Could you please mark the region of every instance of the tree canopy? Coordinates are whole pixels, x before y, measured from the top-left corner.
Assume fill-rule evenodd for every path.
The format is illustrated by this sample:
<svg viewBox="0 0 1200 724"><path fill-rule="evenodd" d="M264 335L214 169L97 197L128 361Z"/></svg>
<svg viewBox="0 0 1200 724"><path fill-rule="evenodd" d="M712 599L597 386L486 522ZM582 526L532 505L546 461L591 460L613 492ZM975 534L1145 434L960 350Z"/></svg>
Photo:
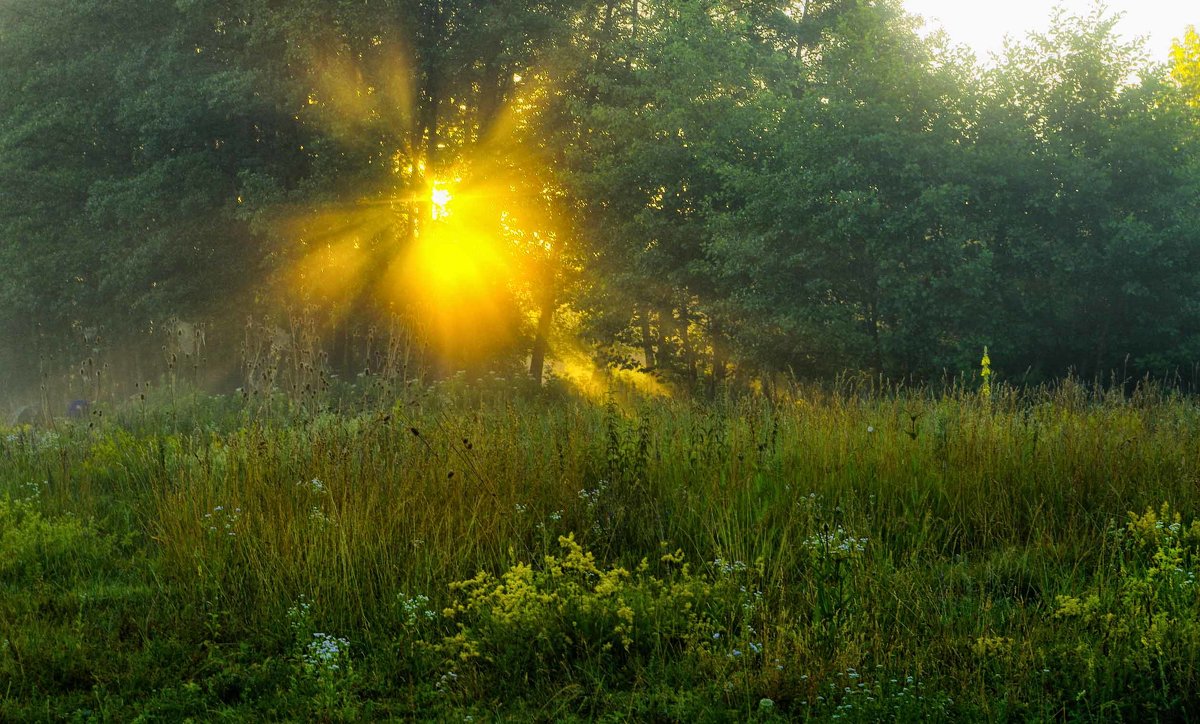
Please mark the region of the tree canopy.
<svg viewBox="0 0 1200 724"><path fill-rule="evenodd" d="M1115 369L1164 375L1190 369L1200 357L1200 40L1186 28L1165 69L1144 62L1138 46L1117 39L1111 14L1057 15L1049 29L1011 43L995 67L985 67L938 35L924 35L896 0L660 0L268 2L264 0L8 0L0 5L0 318L0 367L14 379L31 379L46 356L75 365L81 337L151 356L161 345L152 335L171 320L198 320L233 354L247 315L313 309L347 371L362 363L352 341L397 323L443 371L488 364L525 364L539 378L547 358L574 352L686 383L784 372L820 378L848 369L924 378L971 369L986 344L998 370L1034 379L1076 372L1102 376Z"/></svg>

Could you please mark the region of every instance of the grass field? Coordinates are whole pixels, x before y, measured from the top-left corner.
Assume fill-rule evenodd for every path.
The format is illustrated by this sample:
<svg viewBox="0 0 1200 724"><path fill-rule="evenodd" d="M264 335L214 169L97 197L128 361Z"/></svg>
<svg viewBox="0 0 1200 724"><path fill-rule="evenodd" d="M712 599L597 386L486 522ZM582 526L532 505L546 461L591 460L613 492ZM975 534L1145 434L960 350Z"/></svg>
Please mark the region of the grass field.
<svg viewBox="0 0 1200 724"><path fill-rule="evenodd" d="M492 378L404 388L385 402L338 403L335 412L278 399L252 401L178 393L114 409L95 408L87 421L0 430L0 720L422 719L437 720L1077 720L1176 721L1200 716L1200 404L1150 386L1132 394L1092 392L1071 380L1049 389L929 392L844 383L834 391L798 389L776 401L750 395L708 400L582 397L561 389L531 390Z"/></svg>

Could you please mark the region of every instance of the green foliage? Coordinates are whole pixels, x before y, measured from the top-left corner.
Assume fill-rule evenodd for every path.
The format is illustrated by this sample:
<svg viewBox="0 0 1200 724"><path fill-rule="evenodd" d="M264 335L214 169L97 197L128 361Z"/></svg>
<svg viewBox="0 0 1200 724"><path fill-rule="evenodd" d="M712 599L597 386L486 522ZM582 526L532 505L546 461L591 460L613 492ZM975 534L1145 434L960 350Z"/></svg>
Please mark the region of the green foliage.
<svg viewBox="0 0 1200 724"><path fill-rule="evenodd" d="M1057 595L1053 618L1067 627L1062 640L1049 651L1050 663L1061 671L1055 682L1061 697L1078 690L1071 708L1107 716L1136 717L1151 712L1195 712L1197 704L1193 697L1200 671L1200 597L1195 580L1200 572L1200 519L1187 523L1165 503L1158 512L1149 508L1143 515L1132 514L1125 528L1112 531L1112 571L1093 588L1077 595Z"/></svg>
<svg viewBox="0 0 1200 724"><path fill-rule="evenodd" d="M1019 391L994 380L988 401L970 383L941 396L849 386L840 393L797 387L786 400L640 401L628 412L561 393L551 398L466 382L417 391L402 406L338 414L183 398L113 412L131 425L6 430L0 441L0 709L4 718L280 718L375 719L413 716L584 719L618 715L666 719L934 719L1174 717L1195 713L1200 653L1196 487L1183 461L1196 457L1200 417L1192 400L1151 388L1097 395L1078 383Z"/></svg>
<svg viewBox="0 0 1200 724"><path fill-rule="evenodd" d="M32 390L49 374L117 349L131 375L153 377L169 319L204 320L218 357L244 352L242 314L318 302L317 284L338 265L297 274L302 261L354 249L342 298L321 302L319 336L337 346L325 366L348 377L373 362L354 340L372 339L398 312L422 362L427 325L406 298L382 298L393 263L414 240L428 181L445 174L482 193L502 190L531 209L493 209L512 238L503 253L519 272L493 282L511 341L499 354L540 374L559 325L588 337L602 361L647 368L686 386L779 372L826 378L849 368L924 379L971 368L982 345L1005 350L999 371L1041 379L1066 374L1171 374L1189 367L1200 350L1196 242L1200 180L1193 91L1194 31L1175 43L1169 74L1114 35L1114 17L1099 9L1079 18L1059 11L1046 31L1014 43L987 69L937 35L923 36L898 2L805 2L698 0L634 0L479 3L381 0L360 3L124 0L114 3L14 0L0 8L0 64L9 69L0 87L0 322L0 368Z"/></svg>
<svg viewBox="0 0 1200 724"><path fill-rule="evenodd" d="M1018 391L997 380L1184 370L1200 353L1200 192L1194 30L1175 45L1170 71L1146 65L1104 12L1056 18L986 68L917 28L898 2L727 0L616 0L581 2L5 0L0 13L0 379L41 399L0 430L0 720L275 719L748 720L1168 720L1200 717L1200 499L1191 463L1200 457L1197 402L1149 383L1105 389L1074 378ZM516 340L488 377L430 367L420 319L400 316L371 296L415 234L426 182L442 172L528 200L546 226L511 234L521 273L498 280ZM710 402L614 394L606 406L575 394L565 376L546 388L506 376L546 350L556 315L606 363L648 370L686 390L708 378ZM299 315L287 330L243 318L284 306L298 259L348 240L365 270L335 307ZM201 327L167 320L206 319L226 396L205 394ZM83 419L57 420L59 371L70 367L70 396L94 402ZM884 379L980 372L935 391L889 385ZM118 356L138 387L105 386ZM796 377L828 377L827 388L798 386Z"/></svg>
<svg viewBox="0 0 1200 724"><path fill-rule="evenodd" d="M983 186L978 210L995 236L992 243L994 300L987 316L994 348L1003 348L1013 371L1031 367L1049 373L1073 365L1087 376L1101 376L1130 360L1135 369L1166 369L1191 359L1194 306L1167 302L1151 289L1191 289L1196 245L1190 240L1197 178L1187 114L1165 94L1161 78L1138 68L1138 47L1121 45L1112 34L1114 19L1098 14L1083 19L1059 15L1048 32L1009 47L1003 63L986 76L979 141ZM1144 75L1140 86L1126 83L1138 71Z"/></svg>
<svg viewBox="0 0 1200 724"><path fill-rule="evenodd" d="M356 677L350 655L350 644L347 639L314 630L310 604L301 597L296 605L288 609L288 622L293 634L292 655L298 674L292 682L293 686L311 698L314 708L323 718L343 721L357 719L358 713L351 691Z"/></svg>
<svg viewBox="0 0 1200 724"><path fill-rule="evenodd" d="M664 563L682 567L664 578L649 574L649 561L644 559L632 572L624 567L598 568L594 557L569 536L559 536L560 555L547 555L537 568L518 562L498 579L484 572L471 579L450 584L456 596L444 613L459 627L457 633L446 638L439 647L448 668L444 681L457 681L468 672L484 680L475 682L475 696L515 676L526 685L544 685L581 678L616 687L628 686L652 660L675 658L707 644L717 628L714 621L722 612L712 610L718 594L710 582L692 575L680 552L663 556Z"/></svg>
<svg viewBox="0 0 1200 724"><path fill-rule="evenodd" d="M1189 26L1182 37L1173 41L1171 51L1171 76L1181 87L1188 98L1188 102L1194 106L1200 106L1200 36L1197 32L1195 26Z"/></svg>
<svg viewBox="0 0 1200 724"><path fill-rule="evenodd" d="M42 485L25 483L20 498L13 498L10 488L0 500L0 621L0 680L6 682L4 699L0 700L0 710L6 718L22 718L17 703L52 696L55 706L43 709L44 715L67 713L57 706L83 707L93 689L122 681L134 685L152 679L153 657L178 655L170 636L153 646L141 639L131 646L140 655L117 661L107 655L146 634L141 617L153 610L154 587L135 573L127 557L132 548L129 542L103 535L94 524L69 513L60 516L48 515L41 510L47 492Z"/></svg>

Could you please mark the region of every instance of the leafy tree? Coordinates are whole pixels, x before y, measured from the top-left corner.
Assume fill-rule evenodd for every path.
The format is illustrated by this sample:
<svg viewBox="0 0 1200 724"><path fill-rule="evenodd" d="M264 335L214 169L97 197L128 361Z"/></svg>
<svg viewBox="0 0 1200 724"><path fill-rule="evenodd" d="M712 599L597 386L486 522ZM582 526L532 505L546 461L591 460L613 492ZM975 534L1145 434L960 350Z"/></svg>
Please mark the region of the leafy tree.
<svg viewBox="0 0 1200 724"><path fill-rule="evenodd" d="M536 220L547 227L514 239L513 215L529 218L543 193L534 181L536 164L521 143L535 145L524 120L528 95L536 93L538 67L558 48L581 4L578 0L555 2L398 2L381 0L367 3L293 3L268 10L269 26L283 37L294 72L288 81L305 101L295 119L317 139L304 149L314 167L301 193L289 196L287 206L265 203L259 222L278 239L282 267L292 266L332 245L353 249L359 276L339 291L340 318L373 321L392 311L405 311L418 327L425 312L414 307L406 294L398 297L388 271L395 269L430 216L429 194L434 183L451 183L455 197L475 199L472 223L499 239L506 237L514 244L496 243L507 256L505 278L485 274L494 298L504 298L505 319L497 321L462 310L451 336L462 339L499 327L517 335L522 300L537 307L544 293L528 288L540 275L519 275L552 231L544 213Z"/></svg>
<svg viewBox="0 0 1200 724"><path fill-rule="evenodd" d="M1181 39L1175 39L1172 44L1170 56L1171 64L1171 75L1189 97L1189 102L1194 106L1200 106L1200 36L1194 26L1189 26Z"/></svg>
<svg viewBox="0 0 1200 724"><path fill-rule="evenodd" d="M794 76L762 97L760 124L767 136L754 155L727 163L731 212L723 217L711 251L734 293L729 302L739 323L738 345L767 366L820 375L853 366L899 374L922 373L952 357L971 314L971 289L987 271L988 257L963 220L970 180L956 165L968 134L967 65L934 51L914 34L911 20L892 4L846 7L823 30L818 43L793 57Z"/></svg>
<svg viewBox="0 0 1200 724"><path fill-rule="evenodd" d="M0 5L5 35L0 45L4 66L15 70L0 83L0 179L9 193L0 201L2 323L9 335L25 339L38 336L34 321L48 339L61 340L81 332L92 342L106 336L109 348L134 348L154 323L172 317L229 316L234 299L261 276L263 254L241 213L239 181L247 173L269 174L285 186L303 173L293 157L280 150L295 147L287 105L271 92L269 55L248 41L251 21L226 2L22 2ZM27 368L35 345L15 346L16 366ZM95 350L92 343L66 348L67 362ZM161 341L141 345L155 355Z"/></svg>
<svg viewBox="0 0 1200 724"><path fill-rule="evenodd" d="M984 163L980 209L995 259L996 303L988 336L996 341L993 349L1006 350L1009 370L1058 375L1072 368L1086 375L1104 375L1131 360L1137 368L1168 361L1183 364L1194 348L1197 253L1195 146L1187 142L1186 116L1152 74L1133 87L1126 82L1139 68L1138 47L1119 44L1112 32L1115 19L1098 13L1082 19L1059 14L1049 32L1009 48L1003 63L989 76L979 142Z"/></svg>
<svg viewBox="0 0 1200 724"><path fill-rule="evenodd" d="M741 203L726 193L722 175L726 160L752 157L761 139L755 98L762 94L764 78L779 75L780 57L791 51L797 24L815 25L823 16L816 6L842 3L812 3L812 13L801 21L790 17L790 3L733 3L695 1L610 3L605 14L605 34L588 73L578 80L574 110L581 130L567 158L566 182L583 210L583 231L599 281L585 300L594 311L593 332L600 339L618 339L641 349L641 365L694 379L703 365L717 378L724 374L730 340L725 300L730 292L726 279L716 272L708 246L713 234L712 215L727 203Z"/></svg>

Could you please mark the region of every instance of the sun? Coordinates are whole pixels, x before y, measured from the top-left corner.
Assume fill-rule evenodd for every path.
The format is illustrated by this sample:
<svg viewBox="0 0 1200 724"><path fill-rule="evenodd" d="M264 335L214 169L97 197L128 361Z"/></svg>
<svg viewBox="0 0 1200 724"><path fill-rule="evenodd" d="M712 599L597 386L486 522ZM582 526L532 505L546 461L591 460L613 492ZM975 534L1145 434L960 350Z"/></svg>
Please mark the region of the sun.
<svg viewBox="0 0 1200 724"><path fill-rule="evenodd" d="M463 138L463 144L437 143L435 154L418 127L414 92L404 84L371 86L363 78L375 69L357 67L351 58L336 55L313 70L323 88L309 110L315 122L331 122L332 134L356 133L364 117L398 125L384 143L390 163L378 185L366 187L359 202L300 212L291 226L304 247L295 266L295 285L301 298L326 302L339 323L358 323L350 315L363 311L398 317L445 370L484 361L499 352L515 350L524 342L526 304L540 304L553 280L539 273L550 251L537 244L553 235L539 158L516 153L525 106L508 105L498 108L486 132L473 139L477 119L460 103L461 115L444 117L441 139ZM399 55L391 65L411 68ZM415 73L387 73L407 79ZM513 80L528 88L528 79Z"/></svg>
<svg viewBox="0 0 1200 724"><path fill-rule="evenodd" d="M448 189L440 186L436 181L433 185L431 195L431 215L433 220L443 219L449 215L448 206L453 197Z"/></svg>

